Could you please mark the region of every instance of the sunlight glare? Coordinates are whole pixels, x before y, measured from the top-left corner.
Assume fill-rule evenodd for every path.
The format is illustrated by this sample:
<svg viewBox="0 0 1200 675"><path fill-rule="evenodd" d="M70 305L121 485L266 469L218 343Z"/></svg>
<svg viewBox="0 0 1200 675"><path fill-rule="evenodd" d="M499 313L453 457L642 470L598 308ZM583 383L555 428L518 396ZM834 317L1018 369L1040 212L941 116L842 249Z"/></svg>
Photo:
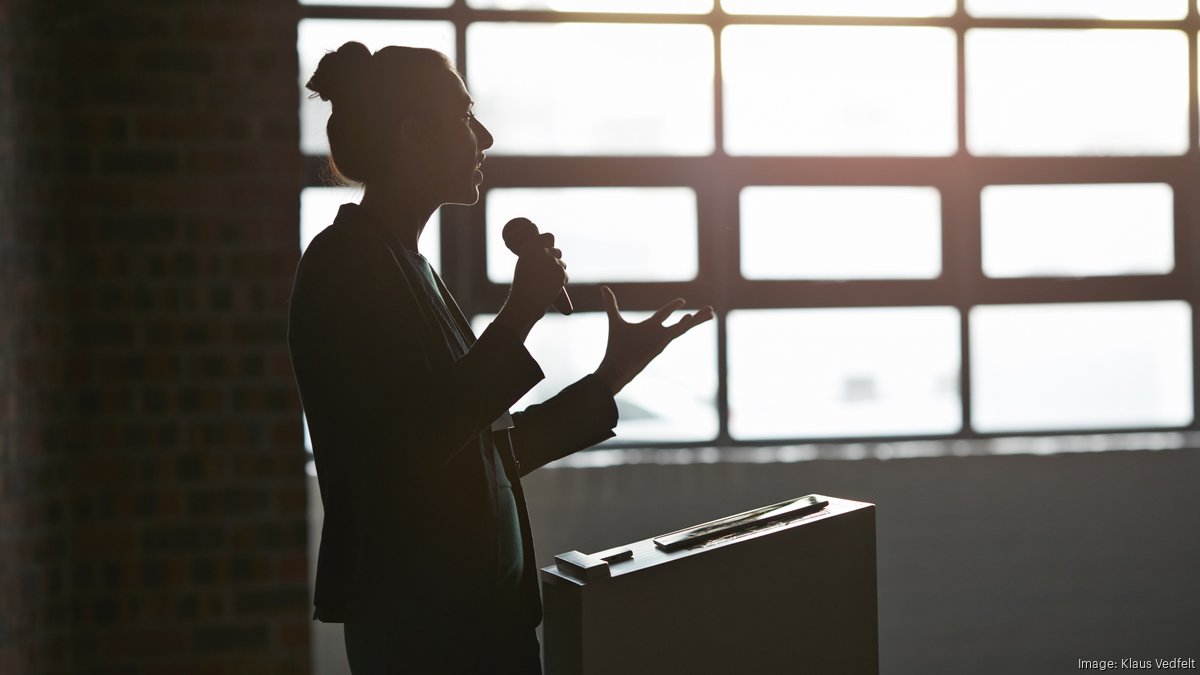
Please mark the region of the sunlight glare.
<svg viewBox="0 0 1200 675"><path fill-rule="evenodd" d="M1187 0L966 0L966 9L972 15L982 17L1076 18L1114 20L1169 20L1186 18L1188 10Z"/></svg>
<svg viewBox="0 0 1200 675"><path fill-rule="evenodd" d="M1173 30L975 29L968 31L966 40L967 112L967 135L969 151L978 155L1179 155L1188 148L1188 43L1185 33Z"/></svg>
<svg viewBox="0 0 1200 675"><path fill-rule="evenodd" d="M468 0L468 6L477 9L523 10L547 10L563 12L653 13L691 14L708 13L712 8L714 0Z"/></svg>
<svg viewBox="0 0 1200 675"><path fill-rule="evenodd" d="M726 126L725 145L728 152L739 155L892 155L935 156L952 154L957 148L955 38L953 30L931 27L822 26L730 26L722 34Z"/></svg>
<svg viewBox="0 0 1200 675"><path fill-rule="evenodd" d="M994 185L983 188L981 199L983 268L988 277L1077 276L1148 274L1168 274L1174 267L1174 204L1172 188L1165 184L1079 184L1073 185Z"/></svg>
<svg viewBox="0 0 1200 675"><path fill-rule="evenodd" d="M1193 418L1191 308L1185 301L977 306L970 311L971 386L973 427L978 431L991 432L1184 426Z"/></svg>
<svg viewBox="0 0 1200 675"><path fill-rule="evenodd" d="M741 269L744 277L754 279L895 279L936 278L941 272L941 196L935 188L886 186L816 187L759 186L744 188L741 197Z"/></svg>
<svg viewBox="0 0 1200 675"><path fill-rule="evenodd" d="M468 76L478 115L496 136L492 153L518 155L706 155L713 148L713 40L709 27L696 25L474 23L468 27Z"/></svg>
<svg viewBox="0 0 1200 675"><path fill-rule="evenodd" d="M902 17L927 17L950 16L954 14L956 5L955 0L722 0L722 8L730 13L826 16L879 16Z"/></svg>
<svg viewBox="0 0 1200 675"><path fill-rule="evenodd" d="M552 232L568 266L570 279L575 282L686 281L694 279L698 273L696 192L689 188L607 188L499 188L488 191L486 201L488 279L500 283L509 283L512 279L514 256L502 243L502 228L511 218L522 216L532 220L544 232Z"/></svg>
<svg viewBox="0 0 1200 675"><path fill-rule="evenodd" d="M737 439L846 437L953 433L961 428L961 405L958 387L960 359L958 310L950 307L901 307L893 308L865 308L738 310L728 313L730 433Z"/></svg>

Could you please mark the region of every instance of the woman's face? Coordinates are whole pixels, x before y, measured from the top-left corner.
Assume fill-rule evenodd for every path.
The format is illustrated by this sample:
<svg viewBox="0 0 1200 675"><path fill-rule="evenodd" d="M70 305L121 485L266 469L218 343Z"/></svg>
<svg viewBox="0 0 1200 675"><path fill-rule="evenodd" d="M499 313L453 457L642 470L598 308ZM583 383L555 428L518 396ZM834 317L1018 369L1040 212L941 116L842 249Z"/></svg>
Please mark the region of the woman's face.
<svg viewBox="0 0 1200 675"><path fill-rule="evenodd" d="M473 204L480 198L479 187L483 180L481 166L485 157L484 151L492 146L493 137L472 112L473 101L457 72L447 68L432 92L432 116L428 126L429 154L427 160L432 186L442 203Z"/></svg>

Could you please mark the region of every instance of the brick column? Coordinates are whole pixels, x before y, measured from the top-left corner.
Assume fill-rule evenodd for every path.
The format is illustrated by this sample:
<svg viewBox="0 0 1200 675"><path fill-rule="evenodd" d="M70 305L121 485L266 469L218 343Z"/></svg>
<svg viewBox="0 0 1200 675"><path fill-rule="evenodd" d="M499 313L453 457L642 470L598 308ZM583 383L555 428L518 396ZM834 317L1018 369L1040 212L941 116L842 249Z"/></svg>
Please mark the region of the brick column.
<svg viewBox="0 0 1200 675"><path fill-rule="evenodd" d="M295 0L70 2L11 0L0 15L0 480L0 673L307 673L309 661L304 455L300 414L285 343L287 299L298 251L298 147Z"/></svg>

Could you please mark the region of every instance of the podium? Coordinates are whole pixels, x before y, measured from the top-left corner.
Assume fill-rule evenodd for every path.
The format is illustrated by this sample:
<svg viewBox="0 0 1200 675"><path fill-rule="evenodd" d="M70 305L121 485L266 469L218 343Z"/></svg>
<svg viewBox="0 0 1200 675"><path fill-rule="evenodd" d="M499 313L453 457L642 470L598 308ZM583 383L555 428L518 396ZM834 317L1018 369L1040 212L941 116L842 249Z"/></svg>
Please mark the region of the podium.
<svg viewBox="0 0 1200 675"><path fill-rule="evenodd" d="M786 674L855 675L878 674L878 646L874 504L811 495L589 555L574 551L556 556L556 564L541 569L544 615L543 634L545 675Z"/></svg>

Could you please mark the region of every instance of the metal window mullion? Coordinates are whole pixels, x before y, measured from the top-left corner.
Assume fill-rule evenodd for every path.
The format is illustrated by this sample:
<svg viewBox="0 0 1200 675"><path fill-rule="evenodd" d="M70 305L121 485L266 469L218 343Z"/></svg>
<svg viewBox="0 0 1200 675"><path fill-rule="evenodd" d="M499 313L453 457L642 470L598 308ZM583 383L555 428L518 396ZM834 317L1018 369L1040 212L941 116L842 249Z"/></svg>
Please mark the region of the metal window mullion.
<svg viewBox="0 0 1200 675"><path fill-rule="evenodd" d="M961 10L954 15L934 17L840 16L820 16L745 14L727 14L717 4L712 12L692 14L656 13L558 12L550 10L473 9L458 0L453 6L441 8L325 5L300 5L301 19L316 18L373 20L421 20L550 23L617 23L729 25L734 24L760 25L924 26L942 27L1035 29L1040 28L1085 29L1187 29L1190 20L1116 20L1071 18L973 17Z"/></svg>
<svg viewBox="0 0 1200 675"><path fill-rule="evenodd" d="M717 389L715 398L718 426L716 443L727 444L732 440L729 423L729 353L728 342L729 280L741 274L736 266L740 256L740 224L736 187L729 185L729 171L708 171L701 174L706 179L697 185L697 223L699 279L706 296L701 302L712 305L715 312ZM713 158L716 163L725 163L727 157L724 144L725 122L723 60L723 33L727 20L720 0L713 0L710 25L713 43Z"/></svg>
<svg viewBox="0 0 1200 675"><path fill-rule="evenodd" d="M1173 183L1175 199L1175 251L1177 271L1187 274L1190 282L1187 298L1191 309L1192 323L1191 328L1193 417L1189 429L1200 429L1200 235L1200 207L1191 188L1200 182L1200 47L1198 35L1200 28L1200 16L1195 0L1189 0L1186 33L1188 44L1189 146L1186 169L1182 182Z"/></svg>
<svg viewBox="0 0 1200 675"><path fill-rule="evenodd" d="M738 187L730 182L724 171L705 172L694 184L697 195L697 211L699 271L695 293L685 296L691 301L689 306L712 305L715 311L716 330L717 382L716 402L718 417L718 443L730 442L729 426L728 369L729 355L727 325L728 311L749 304L735 293L739 278L740 245L738 207Z"/></svg>
<svg viewBox="0 0 1200 675"><path fill-rule="evenodd" d="M489 159L489 186L565 187L570 186L611 185L618 179L627 185L666 186L683 185L709 174L720 174L724 182L742 187L749 185L898 185L935 184L950 179L959 169L951 157L804 157L722 156L689 156L552 157L494 156Z"/></svg>
<svg viewBox="0 0 1200 675"><path fill-rule="evenodd" d="M960 397L960 437L973 435L971 350L970 339L970 310L974 303L973 286L981 272L979 197L977 185L969 179L973 165L967 145L966 66L966 34L970 26L964 0L957 0L954 21L956 60L956 113L958 146L955 158L960 169L942 193L942 277L954 285L957 292L953 305L959 313L960 334L959 339L960 359L958 384ZM966 255L955 255L964 250Z"/></svg>
<svg viewBox="0 0 1200 675"><path fill-rule="evenodd" d="M666 186L687 184L686 177L718 172L725 174L728 180L739 185L935 185L948 182L966 170L982 185L1129 182L1161 182L1193 185L1198 174L1197 157L1189 156L1137 157L971 157L964 164L953 157L869 157L661 156L635 157L489 156L488 187L551 187L612 185L616 178L629 185ZM321 172L326 163L325 156L305 156L304 186L324 186Z"/></svg>
<svg viewBox="0 0 1200 675"><path fill-rule="evenodd" d="M481 188L479 203L473 207L453 206L441 208L442 225L440 234L442 250L452 254L443 256L441 273L468 317L480 312L481 286L478 271L486 268L486 248L484 218L484 205L486 201L486 188ZM469 89L470 85L466 55L466 31L469 21L465 20L465 0L456 0L448 10L454 23L455 37L455 63Z"/></svg>

